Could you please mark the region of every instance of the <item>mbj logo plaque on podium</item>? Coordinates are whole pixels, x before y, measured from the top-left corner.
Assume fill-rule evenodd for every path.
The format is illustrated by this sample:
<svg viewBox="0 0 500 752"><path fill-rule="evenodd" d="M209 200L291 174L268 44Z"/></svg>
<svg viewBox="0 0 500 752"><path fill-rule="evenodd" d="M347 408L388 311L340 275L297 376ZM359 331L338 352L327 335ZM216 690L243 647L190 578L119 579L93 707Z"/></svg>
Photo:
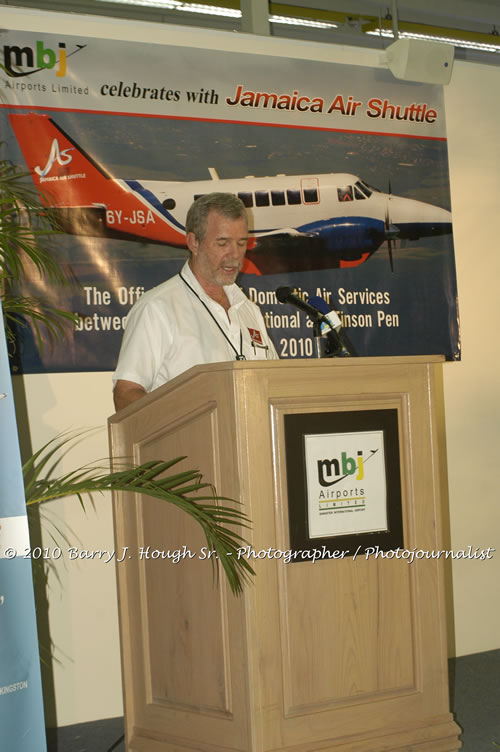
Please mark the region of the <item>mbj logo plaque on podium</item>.
<svg viewBox="0 0 500 752"><path fill-rule="evenodd" d="M368 548L385 551L403 547L403 538L398 420L396 408L321 413L289 414L285 416L285 437L289 514L290 544L292 549L322 549L326 558L330 558L328 554L341 551L344 556L364 555Z"/></svg>

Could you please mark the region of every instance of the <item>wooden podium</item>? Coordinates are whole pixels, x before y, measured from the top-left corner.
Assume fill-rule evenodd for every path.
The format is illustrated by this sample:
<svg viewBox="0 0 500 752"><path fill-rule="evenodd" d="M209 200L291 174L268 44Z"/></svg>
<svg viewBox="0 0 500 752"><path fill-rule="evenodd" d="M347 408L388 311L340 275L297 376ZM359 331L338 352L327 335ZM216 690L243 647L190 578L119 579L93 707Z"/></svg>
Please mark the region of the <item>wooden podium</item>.
<svg viewBox="0 0 500 752"><path fill-rule="evenodd" d="M240 501L253 526L243 534L260 558L250 560L257 574L240 598L232 595L223 577L215 581L204 539L196 525L171 505L146 497L115 494L114 506L117 559L125 558L117 564L127 750L137 752L390 752L447 752L460 749L459 730L449 711L444 594L443 557L430 555L441 550L440 489L434 379L439 357L412 357L227 363L197 366L109 419L112 456L141 462L187 455L181 469L199 469L220 494ZM373 416L395 415L396 449L386 456L387 471L396 477L397 491L391 490L391 504L399 507L402 544L399 558L363 555L286 563L273 552L291 550L289 496L299 500L303 474L289 448L293 442L287 416L308 416L314 432L317 415L335 429L337 418L345 430L346 415L373 423ZM402 550L420 552L412 564ZM178 552L182 559L157 558Z"/></svg>

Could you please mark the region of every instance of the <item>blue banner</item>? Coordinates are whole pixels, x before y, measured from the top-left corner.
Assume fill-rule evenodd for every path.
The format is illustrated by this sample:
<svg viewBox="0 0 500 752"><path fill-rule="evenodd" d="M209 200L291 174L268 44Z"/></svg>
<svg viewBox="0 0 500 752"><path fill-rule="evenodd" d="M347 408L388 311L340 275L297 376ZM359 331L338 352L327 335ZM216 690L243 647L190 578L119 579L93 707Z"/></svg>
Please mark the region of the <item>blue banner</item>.
<svg viewBox="0 0 500 752"><path fill-rule="evenodd" d="M0 305L0 748L6 752L46 752L45 731L30 552L28 527L13 395L2 315Z"/></svg>

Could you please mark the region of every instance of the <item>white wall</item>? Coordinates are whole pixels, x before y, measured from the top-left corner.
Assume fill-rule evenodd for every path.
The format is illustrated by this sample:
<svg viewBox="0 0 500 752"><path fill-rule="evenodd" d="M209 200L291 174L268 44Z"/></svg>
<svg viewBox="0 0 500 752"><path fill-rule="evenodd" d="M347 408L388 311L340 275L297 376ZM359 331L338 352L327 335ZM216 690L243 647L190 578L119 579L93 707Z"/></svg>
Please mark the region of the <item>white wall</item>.
<svg viewBox="0 0 500 752"><path fill-rule="evenodd" d="M445 92L456 256L462 328L463 362L446 364L444 369L452 548L496 547L499 543L500 509L498 502L500 401L499 388L500 358L497 345L499 257L496 222L500 192L498 129L500 103L496 95L500 78L500 68L469 63L456 63L451 83ZM58 726L115 716L122 713L114 565L96 561L70 562L66 557L50 580L50 626L58 660L54 667ZM111 412L110 373L35 375L24 378L32 444L36 448L62 430L103 425ZM500 552L489 562L465 560L453 564L454 623L457 655L500 648L500 602L496 596L500 574ZM174 34L166 27L78 17L76 33L72 17L4 10L3 27L140 40L145 27L150 41L210 47L220 45L220 34L176 27ZM378 66L381 55L373 51L233 35L223 38L226 48L280 55ZM50 511L79 535L69 534L75 546L91 550L114 547L109 499L102 499L84 514L75 499L56 503ZM64 459L64 470L107 455L107 441L104 429ZM46 533L45 546L54 545Z"/></svg>
<svg viewBox="0 0 500 752"><path fill-rule="evenodd" d="M451 82L445 93L453 219L462 340L462 362L446 365L444 371L451 531L453 549L461 549L470 546L484 548L491 546L498 549L491 561L455 561L453 569L453 585L457 655L500 648L500 600L498 596L500 575L500 505L498 501L498 486L500 478L500 349L499 345L500 299L498 287L500 279L500 244L498 231L500 182L500 142L498 136L500 117L500 102L496 93L500 82L500 67L460 63L455 65Z"/></svg>
<svg viewBox="0 0 500 752"><path fill-rule="evenodd" d="M53 663L57 724L63 725L122 715L122 705L115 565L97 560L69 560L68 547L91 551L114 550L111 500L107 494L94 496L95 509L90 502L82 509L77 498L51 502L43 511L43 546L53 550L55 543L51 533L64 552L50 573L48 590L50 635L53 642L55 659ZM106 425L107 416L113 413L109 373L32 375L24 377L25 396L28 407L31 443L34 451L58 434L68 430L96 428L62 459L57 474L65 473L89 463L103 464L107 472L109 455Z"/></svg>

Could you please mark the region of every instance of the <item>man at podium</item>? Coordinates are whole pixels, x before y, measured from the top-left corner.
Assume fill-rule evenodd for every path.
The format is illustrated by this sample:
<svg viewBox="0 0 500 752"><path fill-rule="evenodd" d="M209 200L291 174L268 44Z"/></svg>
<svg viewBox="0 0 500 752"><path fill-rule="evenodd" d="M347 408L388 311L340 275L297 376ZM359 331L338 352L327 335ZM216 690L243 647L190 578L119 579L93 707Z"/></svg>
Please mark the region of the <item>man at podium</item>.
<svg viewBox="0 0 500 752"><path fill-rule="evenodd" d="M267 333L261 311L246 296L235 283L247 249L248 221L245 207L240 199L229 193L212 193L199 197L189 209L186 220L186 239L190 257L179 273L146 293L136 302L129 313L117 366L113 379L115 408L119 410L197 364L236 360L277 359L278 355Z"/></svg>

